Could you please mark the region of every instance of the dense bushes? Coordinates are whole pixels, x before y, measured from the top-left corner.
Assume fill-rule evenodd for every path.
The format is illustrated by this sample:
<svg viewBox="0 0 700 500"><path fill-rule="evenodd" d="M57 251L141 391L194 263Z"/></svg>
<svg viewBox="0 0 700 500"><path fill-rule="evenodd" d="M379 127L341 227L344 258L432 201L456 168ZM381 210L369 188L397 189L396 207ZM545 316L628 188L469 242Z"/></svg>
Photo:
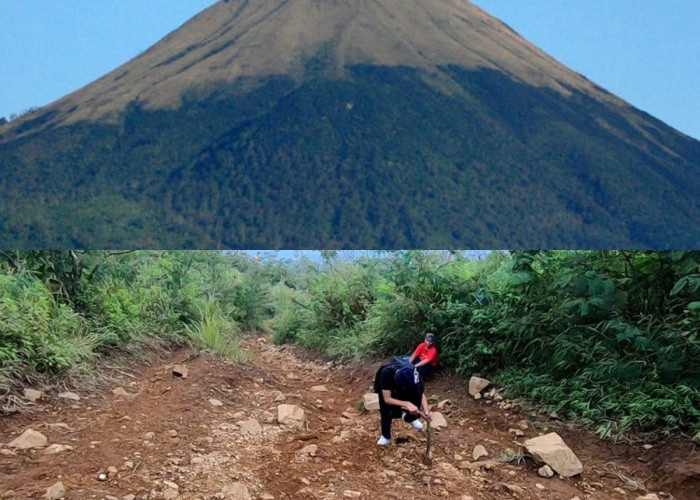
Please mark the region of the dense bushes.
<svg viewBox="0 0 700 500"><path fill-rule="evenodd" d="M462 342L453 347L461 372L479 370L494 374L515 393L526 394L563 414L595 426L601 435L613 435L632 430L671 432L684 429L700 432L700 343L697 336L700 319L695 311L698 299L697 272L700 260L697 252L516 252L508 272L510 285L499 292L490 291L493 306L474 308L474 314L479 313L478 321L453 328L449 333Z"/></svg>
<svg viewBox="0 0 700 500"><path fill-rule="evenodd" d="M525 396L557 412L594 427L601 436L617 436L631 431L692 432L700 440L700 252L626 252L520 251L508 255L496 252L478 262L435 252L407 252L393 254L387 258L335 264L315 276L304 291L291 291L293 298L281 307L276 331L277 341L294 341L333 355L360 357L369 352L384 355L407 353L421 338L424 331L436 331L441 339L442 361L464 375L479 374L497 378L511 394Z"/></svg>
<svg viewBox="0 0 700 500"><path fill-rule="evenodd" d="M8 252L0 253L0 390L25 382L87 372L97 358L120 352L138 356L150 348L187 344L241 360L237 337L241 331L270 329L277 343L294 342L330 356L359 359L369 355L388 356L408 353L428 330L438 333L442 363L462 374L491 376L512 395L522 396L595 429L601 436L616 437L634 432L676 433L689 432L700 441L700 251L582 251L492 252L483 260L468 260L456 252L402 252L369 254L354 260L341 260L336 252L325 252L322 265L303 259L294 262L256 261L237 255L212 252Z"/></svg>
<svg viewBox="0 0 700 500"><path fill-rule="evenodd" d="M30 276L16 275L0 275L0 374L7 377L20 373L25 367L34 372L56 372L67 369L92 356L92 352L97 343L97 338L88 332L87 323L83 318L75 314L67 305L56 302L51 294L39 280Z"/></svg>
<svg viewBox="0 0 700 500"><path fill-rule="evenodd" d="M230 357L239 357L238 334L240 330L260 328L269 310L263 281L258 280L249 263L237 255L227 255L217 252L69 252L30 251L0 253L0 389L38 378L49 379L89 370L97 358L119 352L139 356L152 347L164 348L190 343L197 348L208 349Z"/></svg>

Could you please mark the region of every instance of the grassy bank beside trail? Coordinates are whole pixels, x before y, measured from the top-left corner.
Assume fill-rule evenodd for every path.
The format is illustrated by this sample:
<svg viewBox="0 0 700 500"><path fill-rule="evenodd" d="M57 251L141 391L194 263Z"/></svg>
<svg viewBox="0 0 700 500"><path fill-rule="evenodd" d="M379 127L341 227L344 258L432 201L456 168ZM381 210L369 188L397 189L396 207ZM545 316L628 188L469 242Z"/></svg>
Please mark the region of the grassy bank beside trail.
<svg viewBox="0 0 700 500"><path fill-rule="evenodd" d="M442 363L464 375L488 376L506 388L509 396L519 396L595 430L600 436L614 438L647 432L662 436L683 433L700 442L700 251L582 251L492 252L483 260L468 260L459 252L367 252L350 260L334 251L322 252L324 261L253 259L237 253L156 251L5 251L0 253L0 399L33 384L90 378L99 372L100 361L116 354L141 357L150 351L188 345L240 360L239 332L261 330L272 332L277 343L292 342L332 357L357 359L410 353L428 330L437 333Z"/></svg>
<svg viewBox="0 0 700 500"><path fill-rule="evenodd" d="M382 258L340 262L328 254L324 272L306 272L298 286L278 286L272 290L276 298L275 341L292 342L335 356L359 358L369 353L387 356L410 353L428 330L438 334L442 363L465 375L491 376L512 395L526 398L595 430L600 436L616 438L638 431L666 435L682 432L700 439L700 252L553 251L492 253L485 260L471 261L447 253L409 252L390 254Z"/></svg>
<svg viewBox="0 0 700 500"><path fill-rule="evenodd" d="M263 286L250 262L236 255L227 256L217 252L175 252L29 251L2 251L0 255L0 392L5 395L28 384L68 379L85 381L98 374L100 360L115 355L143 356L154 349L166 349L187 344L236 359L239 355L238 335L241 330L255 329L262 325Z"/></svg>

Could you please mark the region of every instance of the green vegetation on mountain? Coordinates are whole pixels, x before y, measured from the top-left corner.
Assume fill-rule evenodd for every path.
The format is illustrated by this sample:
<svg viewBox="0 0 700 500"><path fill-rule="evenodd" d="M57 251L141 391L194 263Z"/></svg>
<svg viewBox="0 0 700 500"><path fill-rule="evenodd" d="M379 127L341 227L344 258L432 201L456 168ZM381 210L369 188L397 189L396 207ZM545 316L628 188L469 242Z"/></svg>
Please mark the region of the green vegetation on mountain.
<svg viewBox="0 0 700 500"><path fill-rule="evenodd" d="M314 73L309 65L310 77L300 84L280 77L244 91L224 87L206 99L192 93L177 110L149 110L132 103L115 125L86 122L31 131L49 118L37 116L22 136L0 142L0 247L11 248L301 248L320 247L337 248L476 247L693 248L699 239L695 222L700 219L700 144L643 115L655 140L648 139L613 107L573 90L568 98L553 90L519 83L493 70L468 71L452 65L441 70L452 84L449 92L425 81L424 74L409 68L355 66L347 78L330 79Z"/></svg>
<svg viewBox="0 0 700 500"><path fill-rule="evenodd" d="M386 252L346 261L327 250L323 264L307 261L252 260L241 255L212 252L135 251L123 252L79 251L19 251L0 253L0 388L4 394L37 380L55 382L92 376L101 359L116 355L143 356L150 350L188 344L240 360L239 332L268 330L277 343L293 342L335 358L362 359L371 356L387 357L411 351L428 330L438 334L442 365L465 376L478 375L493 377L512 396L522 397L596 430L602 437L615 437L641 432L665 435L688 433L700 441L700 251L539 251L493 252L484 260L470 261L453 252Z"/></svg>

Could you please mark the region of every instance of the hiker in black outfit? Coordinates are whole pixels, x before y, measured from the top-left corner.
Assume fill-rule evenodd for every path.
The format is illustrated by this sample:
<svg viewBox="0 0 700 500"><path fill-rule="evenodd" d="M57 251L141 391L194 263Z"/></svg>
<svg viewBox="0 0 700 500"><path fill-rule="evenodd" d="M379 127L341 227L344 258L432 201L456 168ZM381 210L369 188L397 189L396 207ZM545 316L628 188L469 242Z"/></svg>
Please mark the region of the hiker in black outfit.
<svg viewBox="0 0 700 500"><path fill-rule="evenodd" d="M381 435L376 444L381 446L391 444L391 420L400 418L409 423L417 430L423 430L423 425L418 419L422 416L427 422L432 420L430 409L424 391L424 384L417 370L411 365L402 365L397 363L381 366L375 376L374 388L378 395L381 419Z"/></svg>

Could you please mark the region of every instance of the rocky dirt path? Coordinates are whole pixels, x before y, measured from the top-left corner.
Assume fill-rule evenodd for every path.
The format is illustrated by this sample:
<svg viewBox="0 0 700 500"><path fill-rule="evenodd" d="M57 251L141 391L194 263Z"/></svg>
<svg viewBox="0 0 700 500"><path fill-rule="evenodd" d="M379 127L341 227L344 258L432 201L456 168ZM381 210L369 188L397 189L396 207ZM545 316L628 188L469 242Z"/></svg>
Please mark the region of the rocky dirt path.
<svg viewBox="0 0 700 500"><path fill-rule="evenodd" d="M377 363L335 367L289 346L271 346L265 336L247 336L242 343L251 360L240 365L178 351L171 359L145 366L114 370L114 390L82 395L79 401L58 398L51 392L35 403L31 412L0 418L0 498L51 498L125 500L185 500L397 498L425 499L438 497L462 499L633 499L652 492L660 498L698 499L698 457L689 441L650 447L602 443L590 434L548 421L527 411L469 397L462 382L447 374L440 374L427 384L427 395L440 406L449 426L434 434L433 466L422 465L426 435L397 420L393 427L396 445L378 448L379 413L363 411L359 403L370 388ZM555 430L583 462L584 474L571 479L540 477L532 460L499 462L507 448L515 450L524 439ZM41 448L17 450L6 445L29 428L44 434L49 442ZM307 427L278 424L279 405L296 405L305 411ZM481 444L489 454L475 462L472 450ZM173 365L186 365L186 378L173 376ZM649 491L636 489L645 484Z"/></svg>

